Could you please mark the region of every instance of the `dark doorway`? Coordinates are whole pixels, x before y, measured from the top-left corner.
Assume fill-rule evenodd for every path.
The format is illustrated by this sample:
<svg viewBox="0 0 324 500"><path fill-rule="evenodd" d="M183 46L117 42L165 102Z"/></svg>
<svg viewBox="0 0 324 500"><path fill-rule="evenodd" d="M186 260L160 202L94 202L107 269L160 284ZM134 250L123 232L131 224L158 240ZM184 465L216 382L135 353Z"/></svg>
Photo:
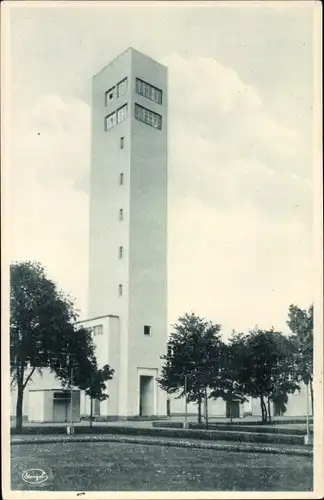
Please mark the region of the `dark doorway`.
<svg viewBox="0 0 324 500"><path fill-rule="evenodd" d="M139 412L140 416L148 416L153 415L154 411L154 405L153 376L140 376L140 402L139 400L140 405Z"/></svg>
<svg viewBox="0 0 324 500"><path fill-rule="evenodd" d="M233 401L231 402L227 401L226 404L226 418L239 418L240 416L240 405L238 401Z"/></svg>

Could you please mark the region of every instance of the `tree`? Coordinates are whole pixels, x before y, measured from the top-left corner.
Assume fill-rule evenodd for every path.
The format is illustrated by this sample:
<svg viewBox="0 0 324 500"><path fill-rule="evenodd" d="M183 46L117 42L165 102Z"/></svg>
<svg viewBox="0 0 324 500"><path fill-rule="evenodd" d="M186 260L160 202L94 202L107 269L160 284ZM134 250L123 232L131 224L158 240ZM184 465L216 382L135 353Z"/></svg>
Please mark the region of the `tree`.
<svg viewBox="0 0 324 500"><path fill-rule="evenodd" d="M198 406L198 421L201 422L202 416L202 402L204 398L207 403L207 390L210 385L213 372L217 370L217 365L220 361L220 347L221 343L220 334L221 325L215 325L191 313L179 318L177 323L173 327L174 330L169 338L167 354L160 357L166 361L162 368L161 377L157 380L160 386L169 393L175 393L180 391L179 397L185 396L185 384L186 386L186 396L188 402L196 402ZM207 404L205 405L205 416L207 420Z"/></svg>
<svg viewBox="0 0 324 500"><path fill-rule="evenodd" d="M17 386L16 421L16 428L22 428L23 397L25 388L35 373L42 373L43 368L50 368L63 383L70 383L71 368L74 367L72 383L81 388L86 388L89 374L93 372L96 365L95 350L91 335L87 329L81 328L77 330L74 325L77 315L73 305L73 301L62 292L53 281L49 279L44 268L39 262L28 262L13 263L10 267L11 288L10 293L10 364L12 385Z"/></svg>
<svg viewBox="0 0 324 500"><path fill-rule="evenodd" d="M241 351L242 347L241 334L236 334L234 332L228 344L222 344L221 349L221 360L219 373L217 377L213 377L210 396L215 399L222 398L225 402L229 404L230 412L230 417L231 423L233 418L232 411L232 406L234 402L244 403L247 399L244 393L244 386L240 379L240 375L242 366L241 359Z"/></svg>
<svg viewBox="0 0 324 500"><path fill-rule="evenodd" d="M284 395L295 392L299 387L295 375L289 340L280 333L273 330L262 330L257 327L246 335L241 334L238 338L238 344L236 348L238 359L238 369L234 373L238 386L242 392L251 397L260 399L262 422L267 422L270 416L270 401L275 399L279 394Z"/></svg>
<svg viewBox="0 0 324 500"><path fill-rule="evenodd" d="M100 369L94 371L88 382L88 386L85 391L86 395L90 396L90 427L92 427L93 417L93 400L105 401L109 396L106 391L107 387L105 382L112 379L114 371L109 365L105 365Z"/></svg>
<svg viewBox="0 0 324 500"><path fill-rule="evenodd" d="M312 415L314 406L313 397L313 325L314 321L313 316L313 304L311 304L308 310L299 308L297 305L292 304L289 306L288 319L287 323L292 333L290 337L294 347L294 351L295 361L299 379L306 385L310 386L311 399Z"/></svg>

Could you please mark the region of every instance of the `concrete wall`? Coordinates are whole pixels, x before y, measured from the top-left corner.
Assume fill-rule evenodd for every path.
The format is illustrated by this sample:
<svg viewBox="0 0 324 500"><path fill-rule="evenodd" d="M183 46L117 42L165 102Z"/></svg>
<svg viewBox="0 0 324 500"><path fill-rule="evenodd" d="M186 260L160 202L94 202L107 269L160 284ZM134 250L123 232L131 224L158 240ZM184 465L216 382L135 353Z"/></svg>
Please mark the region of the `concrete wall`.
<svg viewBox="0 0 324 500"><path fill-rule="evenodd" d="M58 380L56 380L54 374L48 369L42 369L42 375L34 374L28 384L24 392L23 403L23 414L27 416L29 408L29 390L34 389L41 389L45 390L54 389L60 390L61 386ZM12 416L16 415L16 408L17 392L15 388L11 392L11 414Z"/></svg>
<svg viewBox="0 0 324 500"><path fill-rule="evenodd" d="M164 353L167 339L167 68L133 50L132 55L132 71L131 75L133 86L130 98L132 112L131 121L131 151L130 224L129 296L128 377L129 390L133 395L136 391L136 373L139 368L160 369L161 363L160 356ZM134 118L135 103L162 115L162 130L156 129ZM135 93L135 82L137 77L162 90L163 100L161 105ZM166 399L164 393L157 387L159 394L156 412L162 415L166 414ZM136 414L138 404L129 397L128 414ZM144 325L151 325L151 336L144 335Z"/></svg>
<svg viewBox="0 0 324 500"><path fill-rule="evenodd" d="M28 409L25 411L28 416L28 421L33 422L43 422L45 417L44 413L45 405L44 397L46 393L43 391L30 391L28 401Z"/></svg>
<svg viewBox="0 0 324 500"><path fill-rule="evenodd" d="M120 365L119 356L120 347L119 330L119 317L106 315L106 316L90 319L79 322L83 327L92 329L96 326L102 326L102 335L92 336L96 347L95 352L99 367L109 364L111 368L115 369L114 375L112 380L106 383L107 388L108 400L100 402L100 414L103 416L114 416L118 415L119 394L120 387L119 372ZM80 402L82 415L90 415L90 399L82 393Z"/></svg>
<svg viewBox="0 0 324 500"><path fill-rule="evenodd" d="M93 78L92 140L90 206L89 317L111 314L119 316L118 397L118 415L137 415L138 401L133 397L137 392L137 368L160 368L160 355L164 353L167 336L167 276L166 272L167 246L167 75L166 68L129 48ZM136 76L163 90L163 106L159 105L134 93ZM134 118L135 102L164 116L162 131L140 122ZM104 117L128 102L128 118L107 131L104 128ZM105 92L127 76L128 91L121 97L105 107ZM157 413L166 414L166 395L161 392L158 402ZM144 337L144 325L151 326L152 336ZM124 184L118 185L120 172L124 177ZM119 259L118 250L123 245L123 258ZM120 137L124 137L124 149L120 149ZM123 221L119 220L119 209L123 209ZM123 285L123 294L119 296L119 284ZM113 410L113 400L108 400L108 406ZM117 350L115 343L110 349Z"/></svg>

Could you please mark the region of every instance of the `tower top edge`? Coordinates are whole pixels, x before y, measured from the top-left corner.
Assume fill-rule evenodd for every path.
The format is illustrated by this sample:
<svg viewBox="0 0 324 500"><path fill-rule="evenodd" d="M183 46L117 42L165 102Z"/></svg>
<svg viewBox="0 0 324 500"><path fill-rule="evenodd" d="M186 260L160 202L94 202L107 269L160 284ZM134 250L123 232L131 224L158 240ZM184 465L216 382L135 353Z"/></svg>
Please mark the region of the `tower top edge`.
<svg viewBox="0 0 324 500"><path fill-rule="evenodd" d="M142 57L152 61L153 62L158 65L167 69L167 66L160 63L160 62L145 54L132 47L128 47L128 48L109 61L109 62L96 73L93 76L93 78L100 74L104 70L111 65L120 58L128 53L130 54L134 53L138 54Z"/></svg>

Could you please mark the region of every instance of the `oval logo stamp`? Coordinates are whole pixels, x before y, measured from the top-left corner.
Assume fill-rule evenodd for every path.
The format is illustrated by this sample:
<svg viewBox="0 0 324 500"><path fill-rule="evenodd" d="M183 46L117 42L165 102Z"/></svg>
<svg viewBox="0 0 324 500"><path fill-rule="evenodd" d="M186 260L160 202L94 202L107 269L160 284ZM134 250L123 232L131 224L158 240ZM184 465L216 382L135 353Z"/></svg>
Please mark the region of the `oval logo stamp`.
<svg viewBox="0 0 324 500"><path fill-rule="evenodd" d="M37 468L33 468L35 469L30 469L23 471L22 476L22 480L27 483L33 485L37 485L43 483L48 480L48 476L46 472L44 470Z"/></svg>

